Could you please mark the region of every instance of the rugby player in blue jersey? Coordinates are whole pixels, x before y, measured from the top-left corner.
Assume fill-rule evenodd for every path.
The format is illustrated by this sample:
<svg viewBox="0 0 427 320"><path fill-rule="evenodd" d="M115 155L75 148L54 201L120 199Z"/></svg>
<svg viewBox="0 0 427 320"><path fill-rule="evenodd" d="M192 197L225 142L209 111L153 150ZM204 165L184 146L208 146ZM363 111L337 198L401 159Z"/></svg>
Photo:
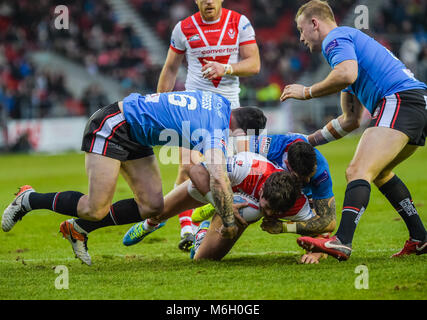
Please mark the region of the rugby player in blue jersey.
<svg viewBox="0 0 427 320"><path fill-rule="evenodd" d="M288 223L276 220L265 220L262 225L263 230L273 233L296 233L302 235L311 235L325 233L326 231L330 232L334 230L336 221L335 200L332 188L332 180L327 160L319 151L308 144L305 136L298 134L294 134L290 133L285 135L251 136L245 149L249 151L261 154L274 163L282 168L295 174L299 179L303 187L303 192L311 198L316 217L306 222L292 222Z"/></svg>
<svg viewBox="0 0 427 320"><path fill-rule="evenodd" d="M340 260L347 260L351 254L353 236L361 216L368 206L372 182L376 185L401 216L409 229L410 239L405 243L404 248L393 256L408 254L422 254L427 252L427 233L414 205L410 193L405 185L393 172L394 168L413 154L419 146L424 146L427 133L427 85L417 80L406 66L388 50L372 38L357 29L337 26L332 9L326 1L313 0L300 7L296 15L296 22L300 35L300 40L312 51L321 51L333 70L324 80L308 87L298 84L287 85L284 89L280 100L295 99L304 100L341 92L341 105L343 114L330 122L322 129L312 134L308 138L313 145L320 145L340 138L359 127L364 106L373 115L370 127L364 131L353 159L345 172L348 184L346 189L340 225L334 237L325 240L302 237L298 239L298 244L308 250L325 252Z"/></svg>
<svg viewBox="0 0 427 320"><path fill-rule="evenodd" d="M85 129L82 145L89 182L88 195L75 191L47 193L38 193L30 186L22 186L14 200L6 209L2 217L2 230L7 232L32 209L48 209L58 213L79 218L68 220L61 224L60 230L70 242L76 255L85 263L91 264L91 259L87 252L87 233L102 226L129 224L145 220L143 232L147 234L155 230L160 225L150 223L148 218L156 216L163 211L164 203L160 172L152 147L158 145L181 146L201 152L204 156L210 176L212 196L225 226L222 233L225 238L233 238L237 232L233 208L233 196L229 180L225 170L226 151L229 135L244 135L248 129L262 130L265 126L266 119L262 111L254 107L239 108L231 110L229 101L220 95L203 91L187 91L145 95L133 93L120 101L100 109L91 116ZM122 200L112 204L112 202L119 173L123 175L134 195L134 199Z"/></svg>

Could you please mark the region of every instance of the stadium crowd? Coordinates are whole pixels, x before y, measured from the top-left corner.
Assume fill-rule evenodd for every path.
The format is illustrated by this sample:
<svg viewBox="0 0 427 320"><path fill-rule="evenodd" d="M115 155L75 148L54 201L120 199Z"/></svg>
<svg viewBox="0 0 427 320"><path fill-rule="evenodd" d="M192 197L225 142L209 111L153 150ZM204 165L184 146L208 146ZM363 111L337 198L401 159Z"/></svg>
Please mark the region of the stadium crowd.
<svg viewBox="0 0 427 320"><path fill-rule="evenodd" d="M427 21L425 18L427 15L427 2L422 0L388 0L379 12L377 17L373 24L374 35L388 48L400 58L416 76L420 81L427 82Z"/></svg>
<svg viewBox="0 0 427 320"><path fill-rule="evenodd" d="M57 53L85 66L90 75L100 73L115 78L126 91L142 87L154 88L155 79L145 76L151 74L152 66L148 55L141 42L130 27L119 25L112 9L105 1L84 0L68 1L51 1L47 0L37 1L18 0L13 2L3 2L0 7L0 82L0 98L1 104L12 118L24 118L86 114L94 107L85 103L94 99L86 99L93 91L93 85L85 91L84 97L73 97L67 88L67 80L66 75L37 68L31 61L31 53L41 50L49 50ZM55 6L65 4L69 11L70 21L69 30L55 28L53 21ZM55 108L58 104L67 108Z"/></svg>
<svg viewBox="0 0 427 320"><path fill-rule="evenodd" d="M118 80L124 91L155 92L161 67L152 64L146 49L131 27L119 25L112 9L106 1L84 0L69 1L49 0L34 1L18 0L0 4L0 106L11 118L25 118L90 114L98 103L105 101L105 94L98 85L93 84L79 97L73 96L68 87L66 74L39 69L31 60L31 53L41 50L51 50L85 66L89 74L103 74ZM294 82L305 72L312 72L319 64L322 58L318 55L311 55L299 42L299 36L294 23L294 15L302 0L285 1L275 0L226 0L224 7L238 11L246 15L255 27L262 60L261 72L255 76L241 79L241 105L255 104L262 106L277 105L282 86ZM427 81L427 63L426 2L419 0L388 0L378 13L378 17L371 22L372 30L367 30L402 59L421 81ZM128 0L167 45L170 40L171 30L177 22L198 10L193 0ZM57 30L52 22L54 7L63 3L68 7L71 21L69 30ZM331 1L339 23L346 14L355 0ZM177 82L177 89L183 89L185 84Z"/></svg>

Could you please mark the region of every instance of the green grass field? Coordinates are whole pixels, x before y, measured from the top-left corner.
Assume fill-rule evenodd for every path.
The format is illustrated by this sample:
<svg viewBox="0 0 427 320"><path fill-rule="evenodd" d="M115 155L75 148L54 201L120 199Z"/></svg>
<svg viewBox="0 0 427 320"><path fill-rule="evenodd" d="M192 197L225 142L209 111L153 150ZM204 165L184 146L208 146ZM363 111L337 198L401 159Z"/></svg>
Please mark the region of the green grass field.
<svg viewBox="0 0 427 320"><path fill-rule="evenodd" d="M373 187L370 203L359 224L353 243L354 250L350 261L342 262L329 258L318 265L301 265L296 262L303 252L296 244L296 235L271 235L261 231L258 223L249 228L230 253L220 262L190 260L188 255L178 250L179 226L177 217L169 220L166 226L148 237L144 242L132 247L123 247L121 240L129 226L111 227L95 231L90 235L88 245L94 263L90 268L73 257L69 243L58 234L60 222L68 218L49 211L38 211L30 213L9 233L0 232L0 299L152 299L167 300L196 299L270 300L309 299L427 299L427 256L411 256L390 260L390 255L400 249L409 236L404 223L383 196ZM67 154L63 155L0 155L0 206L2 211L10 202L17 187L23 184L30 184L39 192L49 192L71 190L87 191L83 154ZM396 171L409 188L423 220L427 221L427 176L424 170L427 163L427 148L421 149ZM319 148L328 159L333 177L339 221L345 187L345 169L357 145L357 139L352 137ZM355 268L360 265L367 265L369 272L369 289L355 289L356 276ZM55 279L62 274L55 273L55 266L66 265L69 273L69 289L58 290L55 286ZM165 193L172 188L176 174L176 166L161 167ZM120 177L115 200L132 197L124 180Z"/></svg>

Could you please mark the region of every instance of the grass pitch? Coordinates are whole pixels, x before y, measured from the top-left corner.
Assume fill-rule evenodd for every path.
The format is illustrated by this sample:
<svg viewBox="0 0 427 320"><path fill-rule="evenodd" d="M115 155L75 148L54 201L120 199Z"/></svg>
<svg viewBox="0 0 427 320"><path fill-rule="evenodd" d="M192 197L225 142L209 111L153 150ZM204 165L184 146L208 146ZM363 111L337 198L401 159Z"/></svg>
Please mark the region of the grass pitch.
<svg viewBox="0 0 427 320"><path fill-rule="evenodd" d="M70 245L58 232L60 223L68 217L46 211L37 211L29 214L8 233L0 232L0 299L152 299L171 300L190 299L203 300L207 299L260 300L317 299L427 299L427 255L389 259L390 255L399 250L409 236L404 223L383 196L373 187L370 203L360 222L353 242L354 250L350 260L341 263L331 257L317 265L301 265L296 262L303 252L296 244L297 235L271 235L261 231L258 223L248 229L230 253L220 262L190 260L188 255L178 250L179 226L177 217L171 218L165 227L152 234L139 245L128 247L121 245L122 237L130 226L109 227L90 233L88 245L94 266L88 267L73 257ZM50 192L72 190L87 192L87 187L83 154L50 155L0 155L0 206L2 210L9 204L17 187L24 184L31 184L38 192ZM409 187L422 219L427 221L427 176L425 172L427 148L420 148L415 155L395 171ZM339 220L345 188L344 171L355 150L358 139L353 136L319 148L329 161L333 178ZM354 270L360 265L366 265L369 273L369 289L355 289L357 275ZM176 174L176 166L161 166L165 193L172 188ZM55 280L64 273L55 273L55 268L61 265L67 267L69 278L68 289L59 290L55 286ZM115 200L131 197L131 192L121 177L117 187Z"/></svg>

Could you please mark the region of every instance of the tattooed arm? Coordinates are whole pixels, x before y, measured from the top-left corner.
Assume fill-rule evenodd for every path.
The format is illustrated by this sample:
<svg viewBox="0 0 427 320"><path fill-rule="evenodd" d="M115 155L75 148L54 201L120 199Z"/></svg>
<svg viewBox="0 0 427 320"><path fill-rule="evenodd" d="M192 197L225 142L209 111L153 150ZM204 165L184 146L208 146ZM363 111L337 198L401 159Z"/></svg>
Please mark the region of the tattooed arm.
<svg viewBox="0 0 427 320"><path fill-rule="evenodd" d="M305 222L296 222L296 233L302 235L318 235L323 233L330 232L334 231L336 224L336 215L335 198L334 197L326 199L313 200L314 209L316 213L315 217Z"/></svg>
<svg viewBox="0 0 427 320"><path fill-rule="evenodd" d="M233 194L230 182L225 169L225 158L223 152L218 149L211 149L206 151L205 156L207 168L210 176L210 190L212 194L213 203L222 220L224 227L221 232L225 238L233 238L237 233L237 227L235 221L233 209Z"/></svg>
<svg viewBox="0 0 427 320"><path fill-rule="evenodd" d="M272 234L285 233L296 233L302 235L317 235L328 232L332 232L335 228L336 224L335 199L332 197L327 199L314 200L313 202L316 214L314 218L304 222L288 222L272 219L264 219L261 225L262 229Z"/></svg>

